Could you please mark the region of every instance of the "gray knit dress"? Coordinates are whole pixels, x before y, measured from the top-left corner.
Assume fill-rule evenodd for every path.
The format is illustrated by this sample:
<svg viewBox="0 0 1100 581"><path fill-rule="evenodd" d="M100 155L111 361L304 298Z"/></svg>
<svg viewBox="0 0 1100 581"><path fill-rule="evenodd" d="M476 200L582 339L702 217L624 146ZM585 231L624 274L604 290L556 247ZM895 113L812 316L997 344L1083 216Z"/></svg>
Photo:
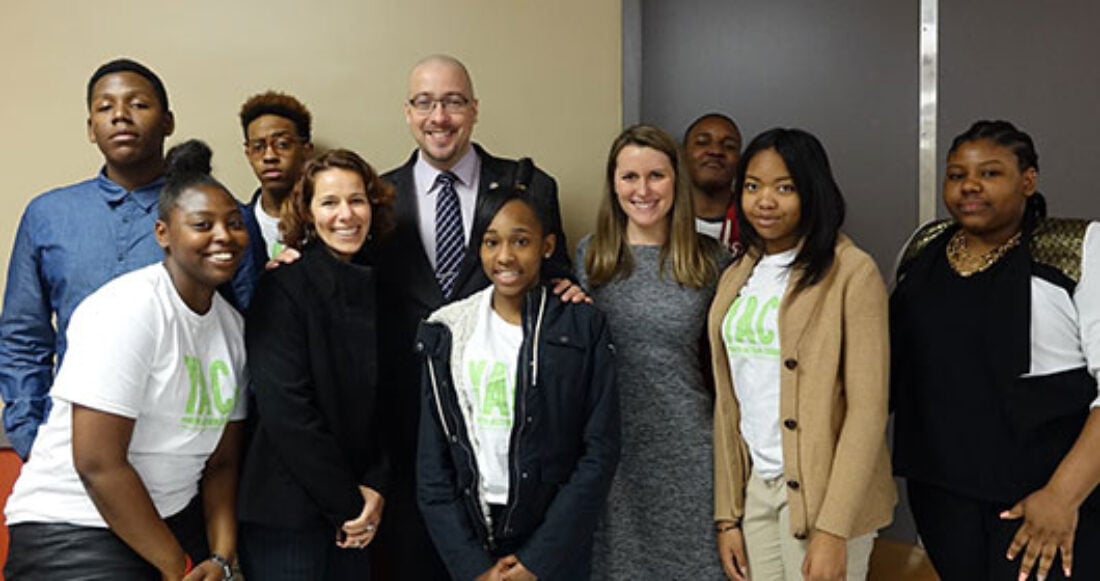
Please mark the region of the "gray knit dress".
<svg viewBox="0 0 1100 581"><path fill-rule="evenodd" d="M680 286L668 276L659 276L659 246L633 246L634 270L630 277L589 291L597 307L607 314L615 346L622 419L622 455L603 520L597 530L594 549L593 578L620 580L724 580L717 554L713 520L713 462L712 443L713 399L704 382L699 348L715 284L697 290ZM585 237L578 246L577 277L588 290L583 258L591 237ZM731 258L716 247L719 269L725 269Z"/></svg>

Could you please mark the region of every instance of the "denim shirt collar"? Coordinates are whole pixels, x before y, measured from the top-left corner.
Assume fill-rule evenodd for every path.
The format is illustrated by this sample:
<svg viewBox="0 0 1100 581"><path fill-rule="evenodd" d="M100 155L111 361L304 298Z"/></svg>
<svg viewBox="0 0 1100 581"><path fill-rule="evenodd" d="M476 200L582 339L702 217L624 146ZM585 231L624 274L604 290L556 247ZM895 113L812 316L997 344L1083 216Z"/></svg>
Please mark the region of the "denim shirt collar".
<svg viewBox="0 0 1100 581"><path fill-rule="evenodd" d="M148 210L158 202L160 192L165 182L163 174L152 182L130 191L108 178L105 165L96 176L96 182L105 201L112 205L120 204L129 194L143 209Z"/></svg>

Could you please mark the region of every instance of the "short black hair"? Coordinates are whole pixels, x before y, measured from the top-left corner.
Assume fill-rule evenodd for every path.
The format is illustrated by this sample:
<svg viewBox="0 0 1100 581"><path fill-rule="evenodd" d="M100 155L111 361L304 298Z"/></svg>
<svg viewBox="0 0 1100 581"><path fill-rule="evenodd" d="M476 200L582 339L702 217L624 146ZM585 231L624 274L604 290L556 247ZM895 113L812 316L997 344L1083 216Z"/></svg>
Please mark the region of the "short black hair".
<svg viewBox="0 0 1100 581"><path fill-rule="evenodd" d="M760 152L772 149L782 158L793 181L800 201L801 215L798 232L804 241L792 265L804 268L795 288L798 292L822 280L834 261L836 240L845 216L845 203L842 193L833 176L825 149L816 137L802 129L774 128L755 137L747 147L739 163L733 190L735 207L740 211L748 163ZM737 215L741 236L748 245L763 248L763 242L747 219L744 212L738 211Z"/></svg>
<svg viewBox="0 0 1100 581"><path fill-rule="evenodd" d="M688 139L691 132L698 124L705 120L713 118L720 119L726 122L735 128L740 136L740 130L736 122L729 116L719 112L711 112L702 115L695 119L685 130L682 137L681 143L685 146L688 144Z"/></svg>
<svg viewBox="0 0 1100 581"><path fill-rule="evenodd" d="M165 112L170 110L168 96L164 85L160 78L151 70L142 64L127 58L118 58L102 65L93 73L88 82L86 93L86 104L90 109L95 85L101 78L111 74L129 72L136 74L144 78L151 84L155 94Z"/></svg>

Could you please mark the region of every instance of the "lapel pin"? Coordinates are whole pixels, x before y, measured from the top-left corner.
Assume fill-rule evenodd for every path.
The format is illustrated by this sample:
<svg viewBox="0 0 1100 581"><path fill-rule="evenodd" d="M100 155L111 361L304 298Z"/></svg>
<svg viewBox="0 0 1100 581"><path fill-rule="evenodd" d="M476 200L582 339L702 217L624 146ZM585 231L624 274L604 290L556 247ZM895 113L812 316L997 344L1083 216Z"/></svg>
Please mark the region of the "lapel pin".
<svg viewBox="0 0 1100 581"><path fill-rule="evenodd" d="M494 181L490 183L489 188L490 189L496 189L499 187L499 183L495 181Z"/></svg>

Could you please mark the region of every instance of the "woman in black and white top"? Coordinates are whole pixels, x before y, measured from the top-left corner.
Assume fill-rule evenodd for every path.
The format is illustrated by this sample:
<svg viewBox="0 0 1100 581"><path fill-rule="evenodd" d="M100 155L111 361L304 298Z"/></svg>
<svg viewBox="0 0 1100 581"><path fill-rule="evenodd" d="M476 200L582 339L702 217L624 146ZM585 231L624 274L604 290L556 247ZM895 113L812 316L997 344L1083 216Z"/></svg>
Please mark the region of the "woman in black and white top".
<svg viewBox="0 0 1100 581"><path fill-rule="evenodd" d="M895 465L899 474L908 478L910 498L918 529L935 567L944 579L1024 579L1034 570L1039 578L1063 578L1100 579L1100 552L1086 550L1100 545L1100 401L1096 380L1100 369L1100 228L1095 222L1046 218L1044 197L1037 192L1038 160L1031 138L1006 121L979 121L951 143L942 195L953 220L930 223L916 232L903 254L891 306L893 401L896 411Z"/></svg>

